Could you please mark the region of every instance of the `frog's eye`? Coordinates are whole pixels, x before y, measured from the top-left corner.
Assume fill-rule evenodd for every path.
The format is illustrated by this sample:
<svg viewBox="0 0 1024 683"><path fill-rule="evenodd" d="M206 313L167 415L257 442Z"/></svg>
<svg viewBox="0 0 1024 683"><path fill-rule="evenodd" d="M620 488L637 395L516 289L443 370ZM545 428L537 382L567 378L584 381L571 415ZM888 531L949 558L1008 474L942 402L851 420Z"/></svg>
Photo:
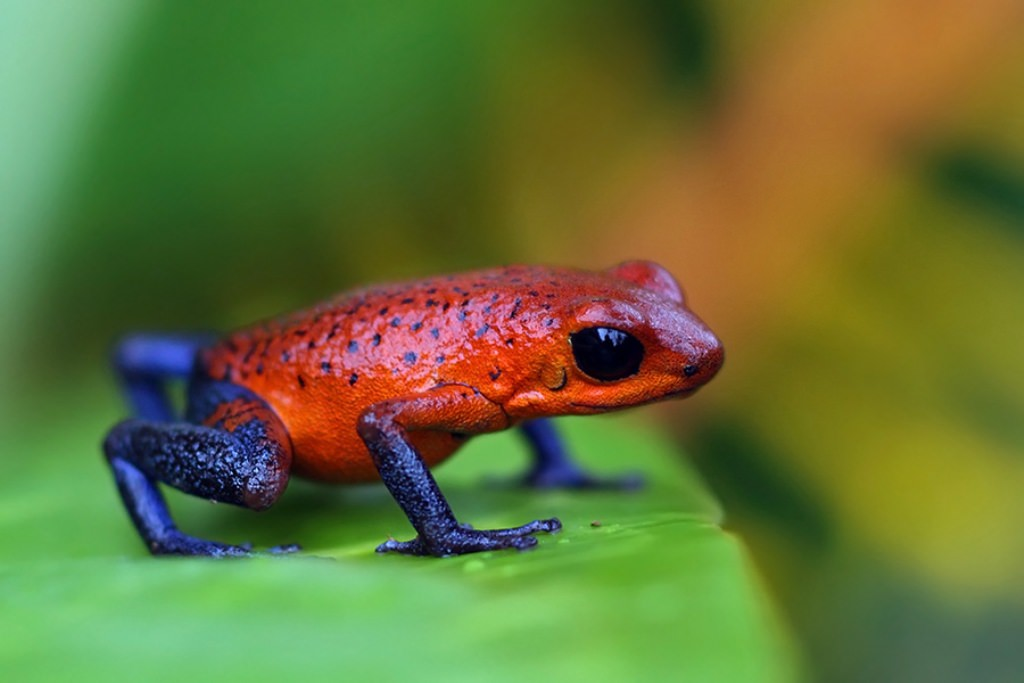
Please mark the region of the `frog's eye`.
<svg viewBox="0 0 1024 683"><path fill-rule="evenodd" d="M628 333L614 328L602 327L592 327L570 334L570 342L577 367L588 376L601 381L614 381L637 374L644 355L644 348L640 341Z"/></svg>

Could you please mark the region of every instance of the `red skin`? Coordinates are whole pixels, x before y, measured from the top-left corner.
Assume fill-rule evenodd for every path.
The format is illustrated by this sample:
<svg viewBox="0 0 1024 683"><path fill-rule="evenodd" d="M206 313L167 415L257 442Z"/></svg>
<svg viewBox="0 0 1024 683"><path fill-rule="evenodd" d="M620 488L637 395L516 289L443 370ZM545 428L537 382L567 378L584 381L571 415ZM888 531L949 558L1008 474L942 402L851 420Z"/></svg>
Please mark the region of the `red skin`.
<svg viewBox="0 0 1024 683"><path fill-rule="evenodd" d="M524 420L555 415L596 413L689 394L710 379L722 364L723 349L712 333L685 306L680 288L666 271L650 262L630 262L601 273L550 267L514 266L352 290L305 311L230 334L199 356L208 375L246 386L268 402L284 423L294 447L293 473L330 482L376 481L378 474L356 425L361 413L381 402L437 394L416 426L434 422L438 428L412 430L409 437L429 467L452 455L468 435L501 430ZM638 374L613 382L600 382L583 374L575 365L568 335L596 324L629 331L645 345L645 358ZM686 378L681 368L696 364L700 371Z"/></svg>

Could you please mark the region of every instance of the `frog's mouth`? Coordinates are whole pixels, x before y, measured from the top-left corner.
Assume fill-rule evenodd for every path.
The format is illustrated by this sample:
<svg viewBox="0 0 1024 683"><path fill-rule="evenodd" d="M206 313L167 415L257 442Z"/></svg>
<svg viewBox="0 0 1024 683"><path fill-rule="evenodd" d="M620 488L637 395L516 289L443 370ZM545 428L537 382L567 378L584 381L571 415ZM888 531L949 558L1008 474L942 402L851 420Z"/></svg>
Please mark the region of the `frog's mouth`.
<svg viewBox="0 0 1024 683"><path fill-rule="evenodd" d="M669 399L689 397L701 387L697 387L691 387L670 392L661 395L642 402L624 406L620 404L595 404L576 402L570 402L571 406L599 412L605 412L643 405L647 405Z"/></svg>
<svg viewBox="0 0 1024 683"><path fill-rule="evenodd" d="M660 399L655 400L661 400L674 398L681 397L686 397L691 395L697 391L701 387L697 386L695 387L691 387L667 393Z"/></svg>

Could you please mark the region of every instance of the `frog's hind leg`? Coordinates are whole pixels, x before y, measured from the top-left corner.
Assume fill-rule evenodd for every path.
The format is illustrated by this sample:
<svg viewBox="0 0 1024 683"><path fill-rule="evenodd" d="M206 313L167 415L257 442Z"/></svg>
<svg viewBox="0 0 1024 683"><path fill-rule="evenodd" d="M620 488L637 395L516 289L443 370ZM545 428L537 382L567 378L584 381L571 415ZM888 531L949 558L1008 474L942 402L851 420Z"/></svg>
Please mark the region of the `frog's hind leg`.
<svg viewBox="0 0 1024 683"><path fill-rule="evenodd" d="M283 425L268 405L247 389L227 382L199 381L190 389L188 421L163 421L143 419L128 419L115 426L105 438L104 450L123 501L142 539L153 554L168 554L220 556L249 554L249 546L223 544L194 538L179 531L172 519L156 482L161 481L192 495L257 510L267 509L283 492L288 481L292 455L291 444ZM271 549L276 552L295 550L295 545Z"/></svg>
<svg viewBox="0 0 1024 683"><path fill-rule="evenodd" d="M637 474L629 474L614 476L600 476L589 473L571 457L561 437L549 419L535 419L522 424L520 429L530 445L534 461L524 478L524 484L537 488L563 488L636 489L643 485L643 478Z"/></svg>
<svg viewBox="0 0 1024 683"><path fill-rule="evenodd" d="M136 334L121 339L113 351L113 364L120 378L130 404L138 417L153 420L169 421L176 418L167 390L167 381L174 379L186 379L192 372L196 356L200 348L211 340L211 336L198 334L186 335Z"/></svg>

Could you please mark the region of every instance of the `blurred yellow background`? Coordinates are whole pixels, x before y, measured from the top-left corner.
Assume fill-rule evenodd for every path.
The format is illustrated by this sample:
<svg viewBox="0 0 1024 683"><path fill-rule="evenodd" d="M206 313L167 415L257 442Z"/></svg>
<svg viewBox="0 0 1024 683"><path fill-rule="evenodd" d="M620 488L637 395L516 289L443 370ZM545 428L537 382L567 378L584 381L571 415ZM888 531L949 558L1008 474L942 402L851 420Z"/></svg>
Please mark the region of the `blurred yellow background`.
<svg viewBox="0 0 1024 683"><path fill-rule="evenodd" d="M729 359L721 376L691 402L659 408L725 505L728 525L746 541L805 652L811 676L825 680L1010 681L1024 672L1024 352L1024 5L1017 0L850 0L747 3L670 0L592 3L254 4L109 1L73 4L10 2L0 8L0 353L0 401L6 430L44 417L57 396L106 377L105 348L126 328L220 328L304 304L354 283L518 261L598 267L637 257L657 259L680 277L692 305L723 338Z"/></svg>

